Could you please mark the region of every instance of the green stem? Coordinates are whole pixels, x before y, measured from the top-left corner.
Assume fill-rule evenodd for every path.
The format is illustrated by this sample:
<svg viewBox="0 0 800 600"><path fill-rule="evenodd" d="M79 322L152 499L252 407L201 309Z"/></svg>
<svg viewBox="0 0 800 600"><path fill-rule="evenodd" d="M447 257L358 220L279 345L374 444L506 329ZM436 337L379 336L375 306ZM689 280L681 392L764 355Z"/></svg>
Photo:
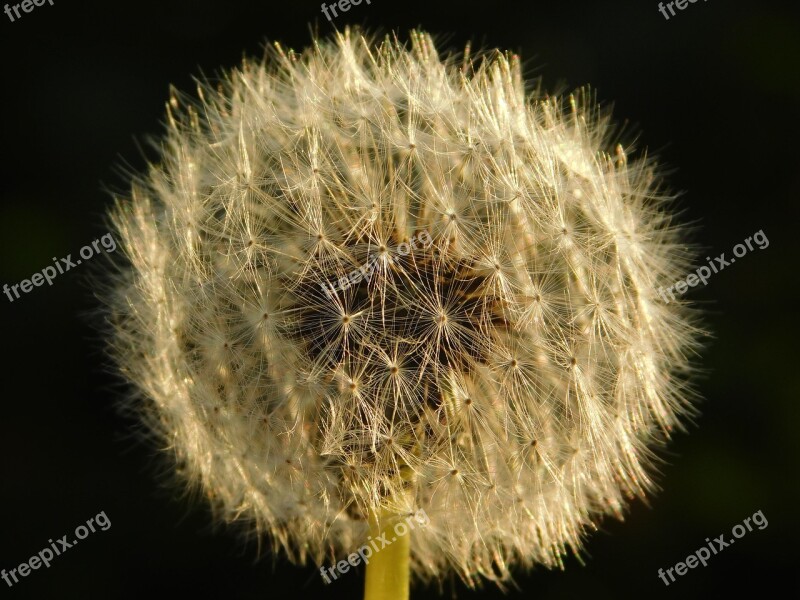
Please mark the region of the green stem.
<svg viewBox="0 0 800 600"><path fill-rule="evenodd" d="M373 540L385 534L384 539L391 543L376 552L370 557L366 572L364 600L409 600L409 581L410 531L401 536L396 536L393 526L397 519L392 519L393 513L385 509L381 509L379 517L374 514L370 514L370 534ZM375 546L380 549L383 542L376 542Z"/></svg>

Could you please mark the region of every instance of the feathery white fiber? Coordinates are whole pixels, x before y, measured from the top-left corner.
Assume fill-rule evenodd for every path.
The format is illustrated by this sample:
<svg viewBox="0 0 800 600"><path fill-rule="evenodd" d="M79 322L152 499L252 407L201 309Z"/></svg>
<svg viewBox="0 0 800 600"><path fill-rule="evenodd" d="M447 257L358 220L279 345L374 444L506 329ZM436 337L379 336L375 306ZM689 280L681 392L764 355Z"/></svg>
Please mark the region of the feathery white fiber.
<svg viewBox="0 0 800 600"><path fill-rule="evenodd" d="M276 47L262 62L247 60L217 85L201 84L196 100L172 94L161 163L134 181L130 197L119 201L112 216L129 263L116 278L111 306L114 354L122 370L141 392L135 406L174 453L189 483L200 485L223 520L245 518L297 562L329 563L365 543L368 514L384 505L400 516L423 509L431 522L411 535L412 572L424 581L455 572L469 584L509 579L511 566L561 566L564 554L579 551L584 533L604 515L621 517L627 501L652 489L653 452L691 409L686 377L697 335L686 305L661 302L655 289L685 273L688 257L651 160L629 159L620 145L610 154L610 121L582 91L566 99L525 92L518 57L498 52L441 60L429 35L413 31L408 48L390 36L380 44L349 29L299 54ZM341 289L329 288L375 257L374 271ZM399 245L426 234L433 243L398 253Z"/></svg>

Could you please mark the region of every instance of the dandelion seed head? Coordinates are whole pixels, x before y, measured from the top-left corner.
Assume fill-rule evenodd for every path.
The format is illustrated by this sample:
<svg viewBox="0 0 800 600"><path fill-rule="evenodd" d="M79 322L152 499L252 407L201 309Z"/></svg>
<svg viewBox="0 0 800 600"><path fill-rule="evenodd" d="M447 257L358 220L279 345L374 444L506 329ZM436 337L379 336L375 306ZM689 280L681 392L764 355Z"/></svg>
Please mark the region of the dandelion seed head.
<svg viewBox="0 0 800 600"><path fill-rule="evenodd" d="M686 375L697 334L685 304L662 302L655 290L687 269L680 229L673 224L654 162L611 147L609 120L584 90L564 99L525 89L517 56L495 52L465 60L440 57L429 34L413 32L408 47L389 36L381 44L349 29L298 54L276 46L262 61L246 60L216 85L201 83L196 99L172 92L160 164L134 180L130 197L118 201L112 216L128 262L118 275L110 302L114 353L124 373L140 390L136 403L147 423L172 449L187 480L204 490L222 520L247 519L295 562L325 563L355 550L368 537L368 515L388 506L398 515L424 510L431 522L412 532L412 573L422 579L438 579L453 571L470 584L509 579L513 565L560 567L604 515L621 516L629 500L653 490L654 452L692 409Z"/></svg>

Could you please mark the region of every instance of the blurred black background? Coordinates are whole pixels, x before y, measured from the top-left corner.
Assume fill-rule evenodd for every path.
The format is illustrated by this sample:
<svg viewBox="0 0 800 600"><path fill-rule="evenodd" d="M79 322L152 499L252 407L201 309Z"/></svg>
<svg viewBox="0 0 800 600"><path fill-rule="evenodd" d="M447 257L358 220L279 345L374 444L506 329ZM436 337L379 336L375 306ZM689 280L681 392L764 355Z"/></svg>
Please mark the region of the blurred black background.
<svg viewBox="0 0 800 600"><path fill-rule="evenodd" d="M754 250L689 294L706 308L706 326L716 334L698 363L708 374L697 383L705 399L695 425L675 437L658 480L664 489L646 504L635 502L623 523L607 519L588 541L585 566L570 557L565 572L518 573L519 591L511 590L507 598L711 598L749 593L763 595L774 584L798 593L798 459L799 441L798 213L800 120L800 10L785 2L696 1L667 22L653 0L630 2L515 2L371 0L327 23L319 2L166 1L159 3L54 1L12 22L0 13L3 84L2 107L2 201L0 205L0 283L16 283L107 232L102 216L111 200L105 188L124 189L122 165L141 170L153 152L141 150L148 136L160 134L169 84L193 91L193 76L237 65L244 54L257 56L268 38L298 49L306 46L315 23L323 34L349 23L405 33L416 25L447 36L441 47L462 47L465 42L520 51L530 76L542 76L546 89L592 84L602 101L614 103L614 115L642 130L641 143L675 169L669 181L682 195L683 220L699 223L696 239L714 257L762 229L771 244L764 250ZM81 266L11 303L0 294L3 351L0 420L0 568L10 569L103 510L113 527L93 535L10 589L0 580L0 598L186 598L360 598L363 570L324 587L317 571L269 558L256 562L257 546L243 543L232 528L212 528L206 506L185 501L159 477L153 450L129 439L131 424L114 411L117 394L91 327L81 315L94 305ZM760 509L770 525L751 533L666 588L656 571L671 566ZM498 598L504 595L492 587L472 593L458 583L452 588L459 598ZM435 588L413 591L414 598L438 598Z"/></svg>

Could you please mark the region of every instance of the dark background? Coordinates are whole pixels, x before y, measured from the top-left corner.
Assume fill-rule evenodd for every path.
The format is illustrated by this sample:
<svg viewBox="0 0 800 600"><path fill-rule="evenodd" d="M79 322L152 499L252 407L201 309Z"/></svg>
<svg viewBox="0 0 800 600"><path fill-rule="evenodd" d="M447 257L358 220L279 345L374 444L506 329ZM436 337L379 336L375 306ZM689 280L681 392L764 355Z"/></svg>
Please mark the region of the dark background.
<svg viewBox="0 0 800 600"><path fill-rule="evenodd" d="M512 2L371 0L336 18L335 26L356 23L404 32L416 25L447 35L445 46L467 42L521 51L530 76L541 76L547 89L591 83L602 101L614 101L615 115L639 127L642 142L675 169L669 182L682 193L683 220L699 223L696 240L714 257L762 228L771 245L749 253L690 294L706 308L706 325L715 335L697 363L707 374L697 382L704 399L697 422L673 440L658 480L664 489L646 504L635 501L624 523L608 520L588 541L585 567L571 557L564 572L521 573L508 598L722 597L765 593L774 584L798 592L798 388L798 231L800 67L800 20L797 7L767 2L698 1L666 22L654 2ZM0 568L14 568L47 544L104 510L113 527L95 534L10 589L0 580L0 598L180 598L360 597L363 571L324 587L316 569L295 567L280 559L255 561L257 546L242 542L231 527L212 528L206 507L162 484L153 450L130 439L132 424L115 413L116 379L107 373L96 336L83 314L93 306L83 265L12 303L0 294L2 329L2 403L0 407ZM320 2L163 1L160 5L137 2L74 2L54 0L13 23L0 13L2 64L2 201L0 205L0 283L16 283L107 232L102 216L111 200L106 188L125 189L121 167L144 168L143 140L160 133L169 84L192 91L192 76L238 65L243 54L256 55L267 38L298 49L306 45L313 22L325 33L333 28L320 13ZM656 575L677 562L760 509L770 525L750 533L667 588ZM493 586L473 593L456 583L458 598L500 598ZM416 589L414 598L437 598L435 589Z"/></svg>

